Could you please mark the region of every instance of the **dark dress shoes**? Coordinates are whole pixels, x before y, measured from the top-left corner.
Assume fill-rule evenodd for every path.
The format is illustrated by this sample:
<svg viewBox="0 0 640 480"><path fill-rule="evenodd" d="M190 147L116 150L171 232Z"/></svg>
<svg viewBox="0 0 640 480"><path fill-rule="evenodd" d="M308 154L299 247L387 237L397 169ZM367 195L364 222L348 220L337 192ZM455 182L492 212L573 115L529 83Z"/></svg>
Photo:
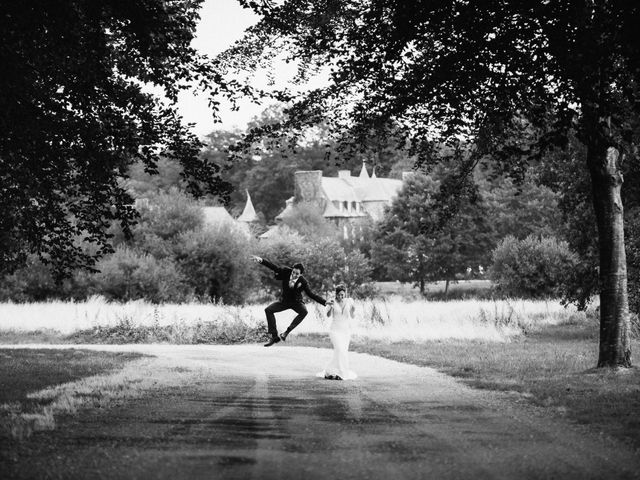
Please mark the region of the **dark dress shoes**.
<svg viewBox="0 0 640 480"><path fill-rule="evenodd" d="M264 345L265 347L269 347L275 344L276 343L280 342L280 338L276 335L275 336L271 336L273 337L265 344Z"/></svg>
<svg viewBox="0 0 640 480"><path fill-rule="evenodd" d="M288 337L288 332L284 332L279 335L279 337L282 341L286 341L287 335Z"/></svg>

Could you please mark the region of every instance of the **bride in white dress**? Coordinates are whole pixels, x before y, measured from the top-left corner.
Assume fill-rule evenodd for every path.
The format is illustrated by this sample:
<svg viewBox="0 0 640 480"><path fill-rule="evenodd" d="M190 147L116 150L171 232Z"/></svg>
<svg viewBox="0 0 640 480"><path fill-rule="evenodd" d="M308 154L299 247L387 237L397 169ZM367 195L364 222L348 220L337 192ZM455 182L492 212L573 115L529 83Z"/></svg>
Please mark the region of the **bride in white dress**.
<svg viewBox="0 0 640 480"><path fill-rule="evenodd" d="M345 287L341 285L336 287L336 297L334 301L330 303L326 316L332 319L329 335L333 345L333 357L324 370L317 375L329 379L344 380L348 380L357 378L356 373L350 370L349 366L348 351L351 334L351 324L355 314L355 307L352 299L347 297Z"/></svg>

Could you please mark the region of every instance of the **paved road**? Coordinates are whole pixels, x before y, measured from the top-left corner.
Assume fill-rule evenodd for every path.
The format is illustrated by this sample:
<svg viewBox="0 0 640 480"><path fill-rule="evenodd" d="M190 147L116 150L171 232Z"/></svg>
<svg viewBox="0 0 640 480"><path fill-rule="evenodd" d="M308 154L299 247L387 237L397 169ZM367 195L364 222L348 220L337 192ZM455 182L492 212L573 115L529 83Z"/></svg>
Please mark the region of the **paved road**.
<svg viewBox="0 0 640 480"><path fill-rule="evenodd" d="M360 376L352 382L328 381L315 376L332 354L329 350L278 345L268 349L261 346L153 346L109 347L135 349L174 361L176 376L201 368L199 379L182 386L160 388L104 411L88 410L75 417L64 419L55 431L40 433L28 442L10 475L21 478L302 479L551 479L593 479L640 478L640 460L627 448L556 419L548 419L498 394L473 390L436 371L362 354L351 354L352 367Z"/></svg>

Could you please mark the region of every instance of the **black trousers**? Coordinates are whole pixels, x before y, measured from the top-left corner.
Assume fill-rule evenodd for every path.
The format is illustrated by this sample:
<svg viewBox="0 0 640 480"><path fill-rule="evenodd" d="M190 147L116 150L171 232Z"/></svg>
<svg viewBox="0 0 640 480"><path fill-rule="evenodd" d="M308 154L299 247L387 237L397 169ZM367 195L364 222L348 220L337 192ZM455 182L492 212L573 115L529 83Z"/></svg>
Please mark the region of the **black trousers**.
<svg viewBox="0 0 640 480"><path fill-rule="evenodd" d="M286 303L278 301L265 308L268 328L268 333L273 336L277 336L278 334L275 317L275 313L290 309L294 310L297 314L287 329L287 333L291 332L295 327L301 323L303 319L307 316L308 312L304 304L298 303Z"/></svg>

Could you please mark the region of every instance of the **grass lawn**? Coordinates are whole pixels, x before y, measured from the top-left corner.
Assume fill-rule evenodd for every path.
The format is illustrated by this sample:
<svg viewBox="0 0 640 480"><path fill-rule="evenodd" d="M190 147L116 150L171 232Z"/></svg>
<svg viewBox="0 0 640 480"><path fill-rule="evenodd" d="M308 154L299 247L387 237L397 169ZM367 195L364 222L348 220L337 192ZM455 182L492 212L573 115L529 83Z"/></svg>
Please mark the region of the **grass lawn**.
<svg viewBox="0 0 640 480"><path fill-rule="evenodd" d="M0 354L0 404L13 402L28 403L27 394L48 387L77 380L85 377L113 371L121 367L127 362L142 357L137 353L103 352L72 349L55 350L51 349L1 349Z"/></svg>
<svg viewBox="0 0 640 480"><path fill-rule="evenodd" d="M20 439L30 436L34 430L49 430L55 427L54 411L61 411L60 405L64 403L65 408L71 412L79 402L73 403L68 395L63 403L54 395L32 396L36 392L41 392L62 384L89 381L99 375L120 371L127 363L143 356L137 353L101 352L76 349L0 349L0 444L12 439ZM7 453L0 449L0 459ZM82 395L81 391L76 391L75 395Z"/></svg>
<svg viewBox="0 0 640 480"><path fill-rule="evenodd" d="M505 343L457 340L414 342L352 341L351 350L380 356L402 362L431 367L460 379L472 387L518 393L520 399L546 409L550 414L560 415L578 423L587 425L592 429L615 437L640 449L640 369L619 370L595 369L598 352L597 333L592 326L566 324L554 326L541 326L521 338ZM295 341L296 345L332 347L326 335L298 336ZM640 351L640 341L634 340L631 351Z"/></svg>

